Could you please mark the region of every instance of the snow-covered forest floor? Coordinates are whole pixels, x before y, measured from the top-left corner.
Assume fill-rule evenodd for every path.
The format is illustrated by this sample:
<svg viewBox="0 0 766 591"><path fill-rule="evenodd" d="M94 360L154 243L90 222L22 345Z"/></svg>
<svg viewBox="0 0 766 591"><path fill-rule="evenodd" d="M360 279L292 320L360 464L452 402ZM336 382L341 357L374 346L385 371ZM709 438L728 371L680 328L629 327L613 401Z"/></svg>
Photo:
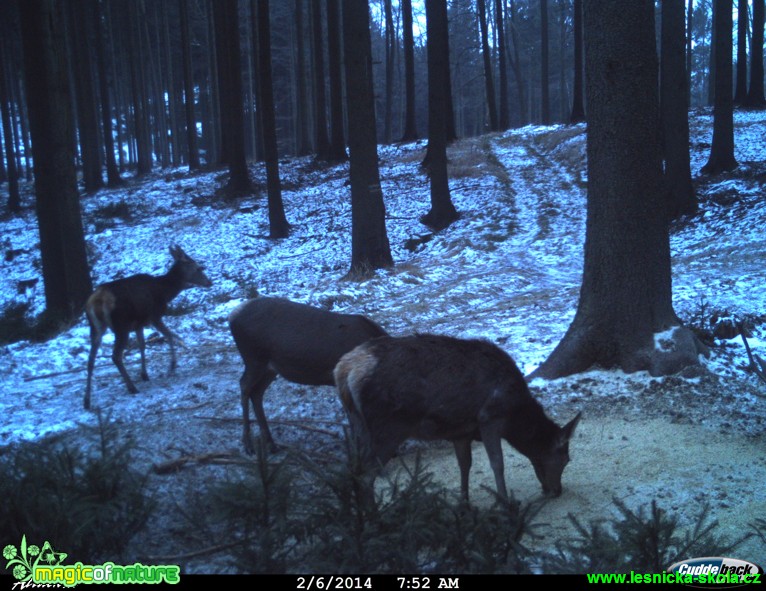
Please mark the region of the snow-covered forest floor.
<svg viewBox="0 0 766 591"><path fill-rule="evenodd" d="M173 474L154 474L151 467L180 457L216 454L232 459L242 456L239 386L242 365L228 329L227 316L241 302L256 295L279 296L333 310L367 314L395 336L423 331L490 340L508 351L526 375L536 368L562 338L575 313L581 278L586 205L585 126L528 127L459 141L449 150L452 199L462 218L434 236L417 219L429 209L429 183L419 166L426 142L380 147L380 172L395 267L358 282L342 280L350 265L351 215L346 165L322 166L309 159L286 158L279 164L291 237L277 241L269 240L264 166L252 164L256 195L232 202L216 194L228 175L222 170L197 174L167 169L81 199L93 284L140 272L161 274L170 266L169 245L178 244L205 266L214 287L188 290L174 301L167 325L183 339L176 376L168 376L169 350L160 339L151 339L147 350L150 382L137 382L141 393L129 395L110 359L112 336L106 336L96 366L93 404L136 441L135 468L145 471L161 505L150 530L138 536L123 563L174 555L187 572L217 572L225 561L204 556L180 558L200 548L177 525L187 504L232 467L215 463L193 464ZM742 339L716 339L701 371L663 378L598 369L557 381L534 380L531 388L552 418L562 425L582 409L583 417L571 446L572 461L563 474L563 496L546 504L539 516L544 537L530 543L544 550L572 531L569 512L583 521L613 516L615 496L634 508L655 501L686 523L707 503L724 532L735 539L766 513L766 385L751 372ZM766 358L766 199L766 112L735 113L736 171L716 178L698 175L711 149L712 113L708 109L691 114L692 168L700 202L699 214L674 224L672 236L674 307L681 320L707 331L717 319L738 318L750 325L752 351ZM9 453L20 443L53 436L79 437L97 418L82 406L89 339L84 315L79 323L46 342L21 341L0 347L0 453ZM334 388L297 386L278 379L266 393L265 406L276 441L329 464L343 461L343 413ZM37 228L28 185L23 216L0 220L5 259L0 268L0 307L27 304L30 319L44 310ZM408 444L404 458L415 450L451 492L459 490L459 473L450 444ZM505 479L519 501L539 498L540 488L529 461L507 447ZM480 445L476 443L471 481L473 503L488 503L493 480ZM733 556L764 565L763 541L753 536ZM138 378L138 353L133 340L125 359L129 373Z"/></svg>

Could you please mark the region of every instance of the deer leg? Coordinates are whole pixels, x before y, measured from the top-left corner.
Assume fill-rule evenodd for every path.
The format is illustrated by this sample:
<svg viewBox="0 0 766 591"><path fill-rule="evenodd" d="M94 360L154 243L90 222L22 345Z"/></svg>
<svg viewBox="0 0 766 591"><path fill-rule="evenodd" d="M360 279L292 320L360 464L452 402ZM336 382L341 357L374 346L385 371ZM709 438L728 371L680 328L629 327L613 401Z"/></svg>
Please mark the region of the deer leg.
<svg viewBox="0 0 766 591"><path fill-rule="evenodd" d="M265 391L278 375L260 363L257 370L247 366L240 380L241 398L243 417L243 443L246 453L251 455L255 452L250 430L249 403L251 402L259 425L261 438L269 446L272 453L278 451L268 426L263 407L263 398Z"/></svg>
<svg viewBox="0 0 766 591"><path fill-rule="evenodd" d="M143 381L148 381L149 379L146 367L145 354L145 342L143 330L143 327L138 327L135 332L140 351L141 363L141 377Z"/></svg>
<svg viewBox="0 0 766 591"><path fill-rule="evenodd" d="M471 439L461 439L453 441L455 451L460 471L461 479L461 494L464 502L468 504L469 496L469 476L472 460Z"/></svg>
<svg viewBox="0 0 766 591"><path fill-rule="evenodd" d="M156 318L152 323L157 329L167 340L170 348L171 360L169 371L169 375L173 375L176 369L177 365L175 349L175 339L174 335L164 323L161 318Z"/></svg>
<svg viewBox="0 0 766 591"><path fill-rule="evenodd" d="M508 497L504 476L504 462L501 441L501 435L502 423L496 422L480 426L480 431L489 461L491 467L495 477L498 495L507 501Z"/></svg>
<svg viewBox="0 0 766 591"><path fill-rule="evenodd" d="M103 333L91 325L90 337L91 345L87 366L87 373L86 392L84 398L84 409L90 409L92 382L92 376L94 368L95 360L97 353L102 341Z"/></svg>
<svg viewBox="0 0 766 591"><path fill-rule="evenodd" d="M112 357L113 361L117 367L130 393L134 394L138 393L138 390L130 378L123 364L123 356L128 340L129 332L121 332L119 333L115 333L115 339Z"/></svg>

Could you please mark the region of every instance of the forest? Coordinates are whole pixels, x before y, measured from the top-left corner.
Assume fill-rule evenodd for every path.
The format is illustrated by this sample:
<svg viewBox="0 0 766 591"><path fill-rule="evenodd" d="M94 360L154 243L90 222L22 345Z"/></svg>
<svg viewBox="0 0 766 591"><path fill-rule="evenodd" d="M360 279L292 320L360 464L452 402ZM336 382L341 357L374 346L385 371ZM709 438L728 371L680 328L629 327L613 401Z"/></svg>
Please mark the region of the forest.
<svg viewBox="0 0 766 591"><path fill-rule="evenodd" d="M216 1L24 0L0 5L0 102L2 106L3 290L0 294L0 354L5 393L0 402L0 491L10 501L0 515L2 547L44 542L81 560L181 565L181 573L513 573L656 572L697 556L728 556L762 565L766 545L764 462L763 255L766 118L763 64L764 1L436 0ZM549 500L536 461L511 439L503 443L510 500L496 496L483 444L474 442L469 513L461 509L458 442L407 440L375 486L379 512L370 513L356 487L350 423L331 378L303 383L270 366L262 403L277 446L248 446L242 435L242 413L249 413L241 343L231 339L240 305L265 297L284 298L328 312L365 315L395 339L429 333L488 342L511 355L532 395L557 425L571 427L571 463L561 474L562 496ZM199 274L161 297L164 323L147 319L148 335L121 336L114 316L97 329L94 296L120 297L111 281L149 272L158 285L186 260ZM8 569L19 580L32 575L31 561ZM659 530L651 552L630 544ZM251 428L256 441L267 442L261 417ZM289 330L305 343L312 331Z"/></svg>

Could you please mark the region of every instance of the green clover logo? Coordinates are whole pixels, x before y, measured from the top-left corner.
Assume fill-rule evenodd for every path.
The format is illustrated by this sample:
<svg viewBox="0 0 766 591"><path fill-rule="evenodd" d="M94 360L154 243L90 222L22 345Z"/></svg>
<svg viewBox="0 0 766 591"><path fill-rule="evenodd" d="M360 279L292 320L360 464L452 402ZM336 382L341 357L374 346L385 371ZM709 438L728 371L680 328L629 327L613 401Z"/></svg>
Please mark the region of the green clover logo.
<svg viewBox="0 0 766 591"><path fill-rule="evenodd" d="M3 550L3 557L7 560L6 569L12 568L12 573L15 578L20 581L27 581L31 579L31 566L28 557L29 548L27 547L26 536L23 535L19 551L14 545L6 545ZM34 546L35 550L39 553L39 548Z"/></svg>
<svg viewBox="0 0 766 591"><path fill-rule="evenodd" d="M7 561L6 569L11 569L12 575L18 580L24 582L31 580L33 567L33 563L40 562L41 558L52 564L60 564L67 554L54 552L49 542L45 542L42 549L38 546L33 544L27 545L25 534L18 549L13 545L7 545L3 548L2 555Z"/></svg>

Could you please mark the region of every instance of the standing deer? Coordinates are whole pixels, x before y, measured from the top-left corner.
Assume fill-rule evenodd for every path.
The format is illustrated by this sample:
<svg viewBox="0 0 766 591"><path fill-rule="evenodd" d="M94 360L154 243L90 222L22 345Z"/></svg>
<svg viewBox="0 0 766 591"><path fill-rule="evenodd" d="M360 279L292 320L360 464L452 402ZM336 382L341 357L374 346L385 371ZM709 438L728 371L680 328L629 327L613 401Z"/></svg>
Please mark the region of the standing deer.
<svg viewBox="0 0 766 591"><path fill-rule="evenodd" d="M139 274L105 283L99 286L87 300L85 308L90 327L90 339L91 345L87 368L87 382L84 404L85 410L90 408L92 381L95 358L107 328L111 329L115 335L112 357L130 393L139 392L123 365L123 355L131 331L135 331L141 354L141 378L145 381L149 379L146 368L143 328L151 324L168 340L171 354L170 374L176 369L175 336L161 320L167 311L167 306L181 291L195 286L208 287L212 285L203 268L186 254L179 246L172 246L170 252L174 261L168 272L160 276Z"/></svg>
<svg viewBox="0 0 766 591"><path fill-rule="evenodd" d="M240 380L243 421L243 445L248 454L255 453L250 431L249 402L252 403L263 441L269 445L272 452L278 450L268 426L263 407L264 392L278 375L291 382L307 385L334 385L333 369L343 355L371 338L388 335L383 329L371 320L361 315L337 313L279 298L264 298L249 299L234 310L229 317L230 330L246 368Z"/></svg>
<svg viewBox="0 0 766 591"><path fill-rule="evenodd" d="M530 460L546 495L558 496L562 491L561 476L569 460L569 442L580 419L580 413L562 428L547 417L541 405L532 397L524 377L510 356L493 344L482 340L463 340L446 336L422 334L416 336L379 338L357 347L341 359L334 371L340 397L349 420L352 435L358 444L363 463L374 475L376 463L383 465L394 456L400 444L410 438L425 440L447 440L453 442L461 474L461 491L464 501L468 500L469 473L472 461L471 442L477 440L483 441L495 479L498 495L507 500L501 439L505 440Z"/></svg>

